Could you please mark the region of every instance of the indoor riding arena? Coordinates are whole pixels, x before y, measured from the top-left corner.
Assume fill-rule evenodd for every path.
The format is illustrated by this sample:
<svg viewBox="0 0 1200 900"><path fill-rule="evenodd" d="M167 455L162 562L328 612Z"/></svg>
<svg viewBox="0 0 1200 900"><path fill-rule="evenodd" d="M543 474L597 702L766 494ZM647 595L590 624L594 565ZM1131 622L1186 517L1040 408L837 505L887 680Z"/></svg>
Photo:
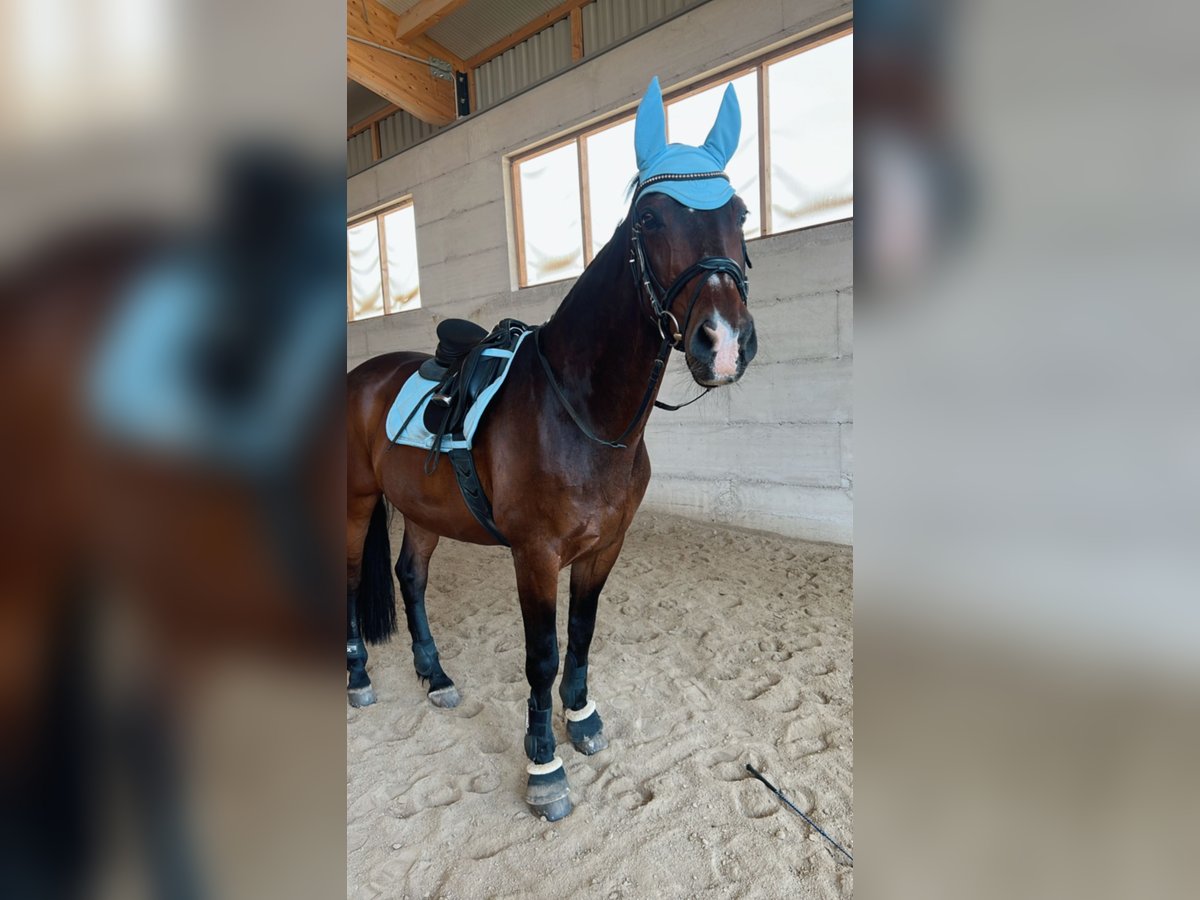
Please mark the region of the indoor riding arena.
<svg viewBox="0 0 1200 900"><path fill-rule="evenodd" d="M853 299L852 4L825 0L456 0L348 0L348 369L376 372L385 354L449 347L444 322L464 318L490 331L501 321L569 324L568 291L597 324L572 326L569 347L610 340L586 361L532 339L498 355L512 371L480 418L472 450L505 542L457 540L443 529L423 587L433 670L454 680L449 689L417 674L414 651L426 612L412 611L412 572L400 565L395 636L375 643L364 620L367 688L351 686L347 743L348 896L356 898L609 897L847 897L853 894ZM580 711L559 698L577 654L571 562L564 555L558 585L551 763L535 739L538 714L527 591L528 525L514 529L513 496L538 508L616 508L622 492L589 461L642 450L652 473L599 594L592 640L580 666L588 704ZM409 454L409 475L381 477L392 565L407 551L406 517L435 533L419 493L426 478L450 485L458 516L477 529L458 462L402 444L388 432L360 466L378 474L392 455ZM547 441L548 418L589 455L560 457L556 474L508 491L482 459L525 468ZM647 408L658 336L667 365L655 398L680 410L654 409L628 439L601 446ZM541 779L566 777L570 796L544 808L532 799ZM630 412L601 423L610 384L625 384ZM706 227L742 202L745 211L687 243L677 222ZM356 375L350 376L351 482L356 481L355 452ZM701 349L730 370L722 379L702 374ZM663 162L699 155L716 162L676 171ZM651 313L620 320L627 297ZM580 727L600 714L604 731L581 738ZM496 448L502 430L526 439ZM642 206L673 210L664 224ZM348 647L363 647L353 622ZM584 498L562 507L559 492Z"/></svg>

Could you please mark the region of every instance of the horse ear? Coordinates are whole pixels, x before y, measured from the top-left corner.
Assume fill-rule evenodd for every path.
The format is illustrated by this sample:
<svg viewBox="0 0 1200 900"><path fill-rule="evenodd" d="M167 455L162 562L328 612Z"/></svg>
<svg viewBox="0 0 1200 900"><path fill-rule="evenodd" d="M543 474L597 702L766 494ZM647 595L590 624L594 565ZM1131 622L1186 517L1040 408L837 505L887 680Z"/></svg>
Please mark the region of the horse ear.
<svg viewBox="0 0 1200 900"><path fill-rule="evenodd" d="M656 75L651 81L639 105L635 126L635 147L638 170L644 169L649 160L666 146L665 117L660 86Z"/></svg>
<svg viewBox="0 0 1200 900"><path fill-rule="evenodd" d="M741 122L740 105L733 84L729 83L725 92L715 121L703 146L719 159L722 169L736 151L740 136Z"/></svg>

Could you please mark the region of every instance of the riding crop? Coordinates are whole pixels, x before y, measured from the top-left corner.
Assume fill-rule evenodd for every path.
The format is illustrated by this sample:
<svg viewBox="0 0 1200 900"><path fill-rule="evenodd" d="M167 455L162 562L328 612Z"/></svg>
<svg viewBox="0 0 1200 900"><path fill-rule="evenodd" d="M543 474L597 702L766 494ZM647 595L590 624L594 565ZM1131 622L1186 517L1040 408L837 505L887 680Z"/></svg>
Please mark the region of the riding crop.
<svg viewBox="0 0 1200 900"><path fill-rule="evenodd" d="M765 785L781 800L822 836L841 852L853 863L853 856L847 851L823 830L810 818L797 807L759 772L751 764L746 764L746 768L751 774Z"/></svg>

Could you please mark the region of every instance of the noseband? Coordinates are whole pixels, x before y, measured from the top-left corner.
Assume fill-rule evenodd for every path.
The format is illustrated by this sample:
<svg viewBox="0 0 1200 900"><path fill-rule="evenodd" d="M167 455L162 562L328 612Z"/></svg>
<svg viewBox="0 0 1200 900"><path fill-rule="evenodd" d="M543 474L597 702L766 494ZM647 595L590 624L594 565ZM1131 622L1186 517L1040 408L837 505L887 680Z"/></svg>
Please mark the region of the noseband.
<svg viewBox="0 0 1200 900"><path fill-rule="evenodd" d="M616 439L608 440L597 436L583 421L559 387L540 345L540 327L534 334L535 349L552 389L567 412L584 435L595 442L617 449L625 449L625 440L645 414L672 349L684 351L683 341L697 300L709 275L724 274L732 279L744 304L748 302L748 279L742 266L728 257L718 256L702 258L682 272L665 290L653 271L645 246L641 226L636 217L636 205L641 192L652 184L670 180L687 181L729 177L723 172L686 174L662 174L650 177L636 186L631 206L633 220L629 262L636 289L640 295L643 289L649 302L648 312L662 339L644 396L636 414L625 429ZM671 308L688 283L694 279L698 279L688 302L681 327ZM654 400L653 406L670 411L677 411L706 395L713 388L707 387L700 395L680 405L673 405ZM742 250L746 269L752 267L743 235Z"/></svg>

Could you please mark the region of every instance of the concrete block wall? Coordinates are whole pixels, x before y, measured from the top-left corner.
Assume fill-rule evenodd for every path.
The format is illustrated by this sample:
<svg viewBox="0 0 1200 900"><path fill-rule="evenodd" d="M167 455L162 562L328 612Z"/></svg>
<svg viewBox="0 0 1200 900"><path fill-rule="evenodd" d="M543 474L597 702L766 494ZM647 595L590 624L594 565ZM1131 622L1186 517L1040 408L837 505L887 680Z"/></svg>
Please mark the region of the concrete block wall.
<svg viewBox="0 0 1200 900"><path fill-rule="evenodd" d="M697 8L493 108L479 113L348 180L348 214L353 215L409 195L414 200L422 309L348 324L348 367L393 349L433 349L436 323L446 317L465 317L489 326L505 316L540 323L554 311L572 282L517 289L508 156L540 141L575 129L635 103L654 74L669 88L850 14L852 4L833 0L711 0ZM716 391L679 413L654 412L646 436L654 473L644 506L700 519L763 529L806 539L852 543L852 317L852 223L844 222L752 240L751 304L759 332L760 353L739 384ZM672 361L661 397L676 404L697 391L680 360Z"/></svg>

